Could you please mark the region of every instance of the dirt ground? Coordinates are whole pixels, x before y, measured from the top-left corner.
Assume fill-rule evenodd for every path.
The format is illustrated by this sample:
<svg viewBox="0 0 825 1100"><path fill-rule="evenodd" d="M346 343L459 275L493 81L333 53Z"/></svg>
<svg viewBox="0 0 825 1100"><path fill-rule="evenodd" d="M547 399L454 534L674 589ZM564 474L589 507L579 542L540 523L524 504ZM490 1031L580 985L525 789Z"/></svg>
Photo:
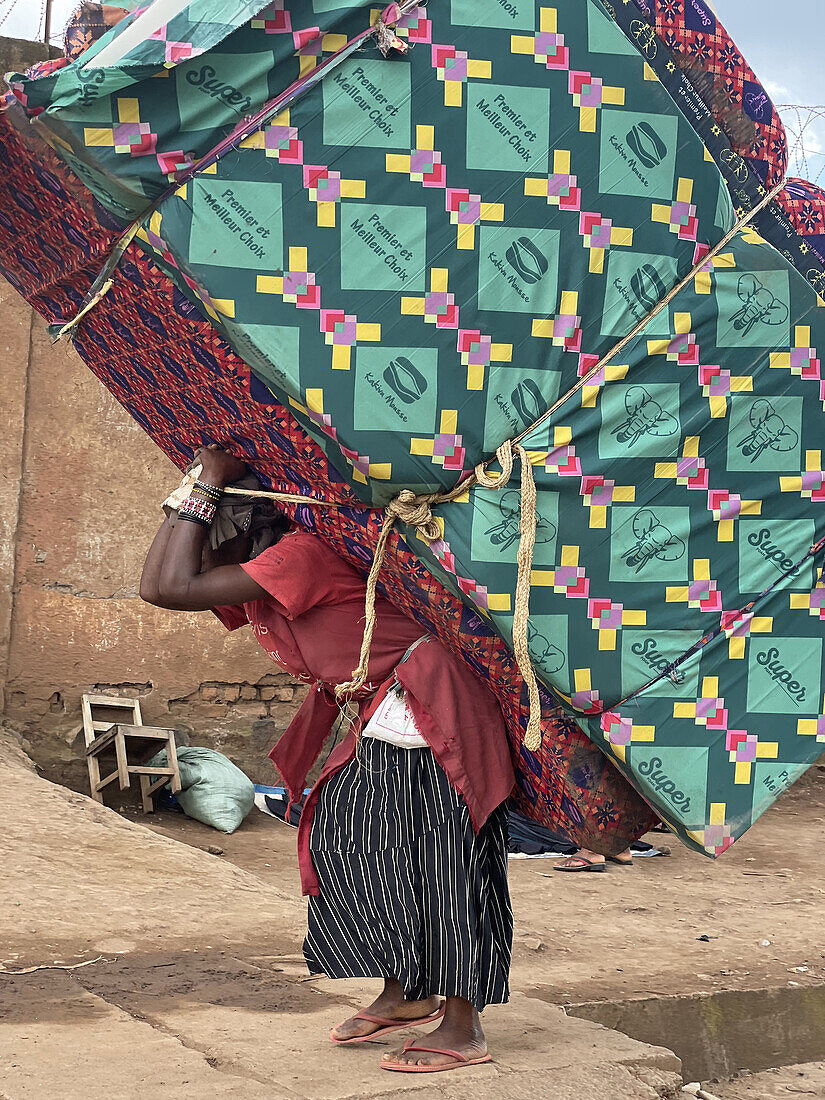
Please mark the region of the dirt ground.
<svg viewBox="0 0 825 1100"><path fill-rule="evenodd" d="M606 874L554 874L551 859L509 860L510 882L517 926L513 973L515 988L557 1004L569 1004L644 995L686 994L782 985L815 986L825 978L825 942L822 933L825 904L822 821L825 814L825 767L814 768L723 857L713 862L687 850L676 839L656 833L645 839L671 847L671 856L640 859L628 870L611 864ZM225 837L176 813L145 816L128 808L125 815L164 835L198 847L217 845L225 849L222 858L297 897L299 889L295 857L295 831L255 810L235 834Z"/></svg>
<svg viewBox="0 0 825 1100"><path fill-rule="evenodd" d="M560 1005L705 991L821 986L825 965L823 889L817 884L825 776L817 770L767 815L724 859L712 864L672 843L673 854L595 875L557 875L547 860L510 861L516 924L512 1003L484 1016L496 1065L428 1079L381 1073L377 1064L387 1040L356 1050L330 1050L327 1031L371 995L374 983L307 979L300 952L305 907L298 892L294 831L256 811L228 838L174 813L144 816L128 805L120 815L35 776L25 757L0 735L0 775L5 821L0 839L0 1100L38 1100L52 1093L68 1100L134 1100L161 1090L171 1100L222 1098L312 1100L394 1097L413 1089L424 1100L545 1100L648 1100L676 1096L684 1080L664 1038L640 1042L586 1019L565 1017ZM804 1066L707 1088L722 1100L765 1100L796 1095L825 1097L821 1066Z"/></svg>
<svg viewBox="0 0 825 1100"><path fill-rule="evenodd" d="M720 1100L794 1100L798 1097L810 1100L821 1100L825 1095L825 1062L820 1062L779 1068L726 1083L708 1086L708 1090Z"/></svg>

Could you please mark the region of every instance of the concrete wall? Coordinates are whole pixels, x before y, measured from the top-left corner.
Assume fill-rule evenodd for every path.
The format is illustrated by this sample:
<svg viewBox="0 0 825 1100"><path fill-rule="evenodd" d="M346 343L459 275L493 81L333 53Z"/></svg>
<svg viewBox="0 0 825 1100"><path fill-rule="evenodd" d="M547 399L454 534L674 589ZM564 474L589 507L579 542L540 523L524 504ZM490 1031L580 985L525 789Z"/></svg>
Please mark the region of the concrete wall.
<svg viewBox="0 0 825 1100"><path fill-rule="evenodd" d="M36 62L62 55L62 50L55 46L48 46L44 43L9 37L0 36L0 75L10 72L21 72Z"/></svg>
<svg viewBox="0 0 825 1100"><path fill-rule="evenodd" d="M210 613L184 614L149 607L138 598L139 576L147 548L161 520L159 502L179 480L178 472L67 346L50 342L43 321L0 279L0 391L3 395L3 430L0 434L0 679L4 687L4 716L27 736L32 753L47 775L85 790L86 770L72 735L80 719L81 692L115 692L141 696L145 721L186 729L194 743L220 747L256 780L270 781L274 775L265 753L290 719L305 691L265 657L248 628L230 635Z"/></svg>

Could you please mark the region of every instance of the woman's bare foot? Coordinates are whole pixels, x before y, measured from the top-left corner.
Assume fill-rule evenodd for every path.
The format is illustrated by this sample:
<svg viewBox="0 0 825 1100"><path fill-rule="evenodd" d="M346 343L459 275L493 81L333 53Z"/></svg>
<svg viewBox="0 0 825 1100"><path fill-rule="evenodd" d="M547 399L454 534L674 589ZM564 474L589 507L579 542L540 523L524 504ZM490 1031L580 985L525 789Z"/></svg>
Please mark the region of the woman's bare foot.
<svg viewBox="0 0 825 1100"><path fill-rule="evenodd" d="M417 1020L431 1015L440 1009L441 1000L435 996L425 1000L415 1001L406 1000L400 983L394 979L386 979L384 989L377 999L363 1011L368 1014L401 1022L407 1020ZM331 1032L331 1036L335 1041L342 1042L356 1038L366 1037L381 1029L382 1025L354 1017L345 1021Z"/></svg>
<svg viewBox="0 0 825 1100"><path fill-rule="evenodd" d="M467 1000L457 997L448 997L446 1001L445 1014L439 1027L417 1041L418 1046L457 1051L470 1060L483 1058L487 1053L487 1046L478 1012ZM401 1049L385 1054L382 1059L382 1063L394 1063L404 1065L447 1066L456 1064L456 1059L444 1054L424 1053L413 1050L405 1052Z"/></svg>

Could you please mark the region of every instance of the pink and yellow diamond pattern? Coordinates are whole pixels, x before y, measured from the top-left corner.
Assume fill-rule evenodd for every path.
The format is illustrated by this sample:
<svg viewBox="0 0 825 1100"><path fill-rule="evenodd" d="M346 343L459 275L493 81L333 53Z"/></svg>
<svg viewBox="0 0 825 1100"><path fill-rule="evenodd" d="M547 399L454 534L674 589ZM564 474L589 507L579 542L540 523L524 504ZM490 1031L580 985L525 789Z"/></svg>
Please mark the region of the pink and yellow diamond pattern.
<svg viewBox="0 0 825 1100"><path fill-rule="evenodd" d="M440 418L440 432L433 438L411 438L410 451L411 455L424 455L430 457L433 463L449 471L463 472L466 453L462 435L458 433L458 414L456 410L442 410Z"/></svg>
<svg viewBox="0 0 825 1100"><path fill-rule="evenodd" d="M559 312L554 318L534 319L532 323L532 336L551 340L554 347L562 348L566 351L578 353L581 351L582 332L581 325L582 319L578 312L578 293L574 291L563 291L560 298Z"/></svg>
<svg viewBox="0 0 825 1100"><path fill-rule="evenodd" d="M84 140L87 147L104 147L113 148L116 153L127 153L133 157L143 156L156 153L157 134L152 131L149 123L141 122L139 114L140 106L138 100L133 98L119 98L117 102L118 122L114 125L99 127L85 127L84 132Z"/></svg>
<svg viewBox="0 0 825 1100"><path fill-rule="evenodd" d="M806 468L801 477L793 476L784 476L780 478L780 487L782 492L793 492L798 493L805 499L818 503L825 501L825 471L822 460L822 452L818 450L807 450L806 455Z"/></svg>
<svg viewBox="0 0 825 1100"><path fill-rule="evenodd" d="M456 245L458 249L473 249L475 245L475 228L481 221L500 222L504 220L505 211L503 203L489 203L467 189L447 187L446 170L441 153L434 149L434 130L432 126L418 125L416 129L416 147L408 154L386 154L386 171L407 174L413 182L418 182L427 187L440 187L445 189L445 202L451 223L457 227Z"/></svg>
<svg viewBox="0 0 825 1100"><path fill-rule="evenodd" d="M569 151L556 149L554 153L553 173L545 178L526 177L524 183L525 196L545 198L548 205L557 206L560 210L578 212L581 204L581 190L576 176L571 173L571 155Z"/></svg>
<svg viewBox="0 0 825 1100"><path fill-rule="evenodd" d="M696 205L692 201L693 195L694 181L680 176L677 187L677 199L671 204L652 203L652 222L662 223L668 226L671 233L677 236L682 240L696 240L698 231L698 222Z"/></svg>
<svg viewBox="0 0 825 1100"><path fill-rule="evenodd" d="M600 724L605 739L612 753L618 758L625 762L627 747L634 743L654 743L656 730L654 725L635 724L631 717L608 711L601 715Z"/></svg>
<svg viewBox="0 0 825 1100"><path fill-rule="evenodd" d="M815 718L807 718L799 719L797 723L797 734L801 736L813 736L818 744L825 744L825 699L823 699L822 714Z"/></svg>
<svg viewBox="0 0 825 1100"><path fill-rule="evenodd" d="M811 346L811 330L809 325L795 326L795 346L790 352L774 353L770 354L770 364L772 368L784 369L788 370L795 376L818 383L819 387L820 398L825 408L825 380L822 375L822 365L816 348Z"/></svg>
<svg viewBox="0 0 825 1100"><path fill-rule="evenodd" d="M716 581L710 577L710 559L695 559L693 563L693 580L686 585L668 586L666 590L666 603L680 602L687 603L688 607L706 612L716 613L722 611L721 596Z"/></svg>
<svg viewBox="0 0 825 1100"><path fill-rule="evenodd" d="M734 842L732 827L726 823L726 803L711 803L708 822L703 829L688 830L688 836L704 848L710 855L721 856Z"/></svg>
<svg viewBox="0 0 825 1100"><path fill-rule="evenodd" d="M531 575L531 585L551 587L556 594L562 594L569 598L588 598L590 584L583 567L579 565L580 548L576 546L563 546L561 553L561 564L555 568L550 570L534 569Z"/></svg>
<svg viewBox="0 0 825 1100"><path fill-rule="evenodd" d="M725 747L729 754L729 761L735 765L734 774L734 782L738 785L749 785L752 780L752 765L758 759L777 759L779 750L778 742L761 742L757 736L744 730L727 730L726 735Z"/></svg>
<svg viewBox="0 0 825 1100"><path fill-rule="evenodd" d="M432 45L432 65L436 70L438 78L444 85L444 105L450 107L461 107L463 102L463 86L468 78L479 79L490 79L493 67L489 61L471 59L467 53L450 45Z"/></svg>
<svg viewBox="0 0 825 1100"><path fill-rule="evenodd" d="M761 633L770 634L773 630L773 616L756 616L750 611L741 611L723 612L721 619L721 626L729 641L729 659L734 660L744 659L746 650L746 638L752 634Z"/></svg>
<svg viewBox="0 0 825 1100"><path fill-rule="evenodd" d="M635 500L636 487L632 485L628 486L620 486L600 475L582 475L580 492L584 505L590 509L589 527L593 529L605 529L607 522L607 509L615 503L629 503Z"/></svg>
<svg viewBox="0 0 825 1100"><path fill-rule="evenodd" d="M614 602L606 598L593 598L588 601L588 616L591 621L592 629L598 631L598 648L602 651L611 651L616 649L617 632L627 626L645 626L647 613L643 610L626 609L623 604Z"/></svg>

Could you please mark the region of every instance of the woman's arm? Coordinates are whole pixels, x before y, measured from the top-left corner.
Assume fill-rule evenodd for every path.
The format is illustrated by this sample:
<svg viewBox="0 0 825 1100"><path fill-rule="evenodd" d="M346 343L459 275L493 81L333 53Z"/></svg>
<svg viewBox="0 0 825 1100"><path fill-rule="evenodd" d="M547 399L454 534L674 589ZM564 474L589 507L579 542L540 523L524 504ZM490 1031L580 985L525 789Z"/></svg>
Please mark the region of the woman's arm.
<svg viewBox="0 0 825 1100"><path fill-rule="evenodd" d="M221 566L201 572L202 557L207 531L203 525L179 518L173 527L166 521L156 536L146 561L141 582L141 597L158 606L175 610L209 610L216 606L238 604L266 596L265 590L247 575L240 565ZM198 452L196 458L203 466L200 480L222 488L243 474L246 465L213 445Z"/></svg>
<svg viewBox="0 0 825 1100"><path fill-rule="evenodd" d="M263 597L267 593L238 565L221 566L201 572L201 559L207 531L199 524L179 519L172 529L161 570L159 585L159 606L170 609L196 611L211 609L216 606L240 604Z"/></svg>
<svg viewBox="0 0 825 1100"><path fill-rule="evenodd" d="M154 538L146 558L141 576L139 592L140 598L148 603L160 606L160 575L169 539L173 529L167 516L164 520Z"/></svg>

